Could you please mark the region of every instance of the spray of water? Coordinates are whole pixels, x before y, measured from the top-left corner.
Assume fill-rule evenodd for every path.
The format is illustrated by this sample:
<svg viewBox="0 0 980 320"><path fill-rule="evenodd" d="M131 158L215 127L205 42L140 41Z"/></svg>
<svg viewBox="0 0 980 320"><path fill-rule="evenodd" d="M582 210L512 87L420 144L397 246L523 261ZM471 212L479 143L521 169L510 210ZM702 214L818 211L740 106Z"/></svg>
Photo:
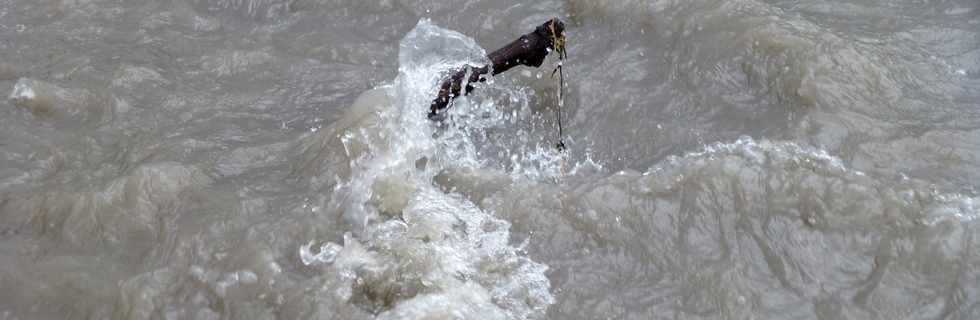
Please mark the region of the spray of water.
<svg viewBox="0 0 980 320"><path fill-rule="evenodd" d="M465 35L437 27L424 19L400 42L399 75L392 83L365 93L349 110L342 127L325 134L339 136L350 164L349 180L340 183L331 196L342 210L344 219L352 226L342 243L324 242L317 248L314 241L299 248L300 258L307 266L322 266L322 272L334 274L342 284L335 294L384 319L451 318L523 319L540 317L553 301L545 265L532 261L510 242L510 224L458 194L444 191L433 182L435 176L447 170L463 168L478 169L489 164L481 158L477 136L486 129L506 123L511 112L498 109L492 99L483 99L479 96L458 99L454 108L455 121L441 126L428 122L423 113L445 72L461 65L487 64L485 51ZM558 172L552 167L557 161L540 161L553 155L543 154L539 156L513 157L514 161L529 161L526 165L509 167L537 167L542 172ZM491 80L486 86L496 86Z"/></svg>

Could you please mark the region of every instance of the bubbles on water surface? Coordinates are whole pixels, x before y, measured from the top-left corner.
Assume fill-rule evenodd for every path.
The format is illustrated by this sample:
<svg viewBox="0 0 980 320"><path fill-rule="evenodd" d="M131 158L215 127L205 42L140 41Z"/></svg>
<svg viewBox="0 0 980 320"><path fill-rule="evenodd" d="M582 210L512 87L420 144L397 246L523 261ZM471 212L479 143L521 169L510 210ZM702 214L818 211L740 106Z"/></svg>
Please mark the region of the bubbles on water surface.
<svg viewBox="0 0 980 320"><path fill-rule="evenodd" d="M359 119L342 126L335 126L319 137L329 139L342 137L344 147L350 157L351 178L346 187L335 190L350 200L343 208L348 221L354 221L354 229L344 236L343 244L327 242L314 252L313 243L301 246L298 253L305 265L325 267L340 279L349 279L352 289L349 300L383 319L410 319L432 317L498 319L523 319L540 317L553 301L545 265L532 261L510 243L510 224L459 195L445 192L434 184L435 175L449 168L480 168L484 163L477 154L477 148L472 138L475 133L500 124L504 120L491 104L483 106L479 98L460 98L457 106L461 116L477 107L491 115L441 128L429 122L419 111L426 109L439 81L447 71L462 65L481 65L486 63L484 50L468 37L438 27L424 19L401 41L399 74L392 84L362 95L349 112ZM528 154L540 163L546 156ZM553 163L541 163L541 167L554 167ZM426 159L423 166L417 166L419 159Z"/></svg>

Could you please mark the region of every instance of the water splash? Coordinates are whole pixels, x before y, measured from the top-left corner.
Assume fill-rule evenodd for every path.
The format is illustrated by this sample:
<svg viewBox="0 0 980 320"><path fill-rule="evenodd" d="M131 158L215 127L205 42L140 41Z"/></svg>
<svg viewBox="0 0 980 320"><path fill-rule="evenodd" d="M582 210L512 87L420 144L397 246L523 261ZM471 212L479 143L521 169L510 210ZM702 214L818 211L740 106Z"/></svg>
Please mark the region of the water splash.
<svg viewBox="0 0 980 320"><path fill-rule="evenodd" d="M465 35L438 27L423 19L400 43L399 75L392 83L367 92L355 102L341 126L318 136L328 139L340 138L351 169L350 180L335 188L332 197L353 229L345 237L343 245L327 242L314 254L312 242L299 248L300 259L307 266L328 266L326 270L351 289L345 299L382 318L412 319L429 317L523 319L540 317L554 300L546 273L547 266L533 261L510 243L510 224L460 196L442 191L432 182L435 175L449 168L479 168L486 164L479 156L473 134L504 122L501 111L486 111L497 116L485 116L471 122L460 116L456 124L440 128L426 119L424 113L446 71L462 65L487 64L485 51ZM478 97L457 100L458 110L468 110L483 103ZM529 159L544 157L529 152Z"/></svg>

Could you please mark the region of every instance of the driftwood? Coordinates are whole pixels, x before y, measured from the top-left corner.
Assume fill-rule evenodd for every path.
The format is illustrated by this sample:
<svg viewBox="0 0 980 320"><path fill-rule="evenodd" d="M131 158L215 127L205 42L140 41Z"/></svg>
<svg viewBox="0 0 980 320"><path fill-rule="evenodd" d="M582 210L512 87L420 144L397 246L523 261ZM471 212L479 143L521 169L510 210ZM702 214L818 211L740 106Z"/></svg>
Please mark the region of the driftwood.
<svg viewBox="0 0 980 320"><path fill-rule="evenodd" d="M437 121L444 119L446 110L450 107L453 99L460 95L463 79L469 75L463 94L467 94L474 89L471 83L482 82L486 80L486 74L491 72L495 75L502 73L518 65L523 65L533 67L539 67L550 52L556 50L556 43L563 51L563 40L564 24L556 18L537 27L534 31L524 35L507 45L489 54L488 58L493 65L477 67L467 65L458 69L441 84L438 95L431 103L428 118Z"/></svg>

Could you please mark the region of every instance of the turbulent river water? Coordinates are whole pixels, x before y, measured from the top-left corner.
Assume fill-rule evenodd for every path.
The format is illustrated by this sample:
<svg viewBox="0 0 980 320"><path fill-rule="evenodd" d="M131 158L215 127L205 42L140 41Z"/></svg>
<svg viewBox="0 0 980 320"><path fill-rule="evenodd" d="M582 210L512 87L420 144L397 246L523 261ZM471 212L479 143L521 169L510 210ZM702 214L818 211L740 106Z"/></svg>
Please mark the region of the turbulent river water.
<svg viewBox="0 0 980 320"><path fill-rule="evenodd" d="M0 2L0 168L0 319L980 319L980 3L974 0L555 0L366 1L344 0L4 0ZM557 85L551 74L554 56L541 69L517 68L480 85L472 95L457 100L446 123L434 124L424 117L440 79L456 66L485 64L485 55L556 15L567 23L568 53L563 113L567 152L555 152Z"/></svg>

